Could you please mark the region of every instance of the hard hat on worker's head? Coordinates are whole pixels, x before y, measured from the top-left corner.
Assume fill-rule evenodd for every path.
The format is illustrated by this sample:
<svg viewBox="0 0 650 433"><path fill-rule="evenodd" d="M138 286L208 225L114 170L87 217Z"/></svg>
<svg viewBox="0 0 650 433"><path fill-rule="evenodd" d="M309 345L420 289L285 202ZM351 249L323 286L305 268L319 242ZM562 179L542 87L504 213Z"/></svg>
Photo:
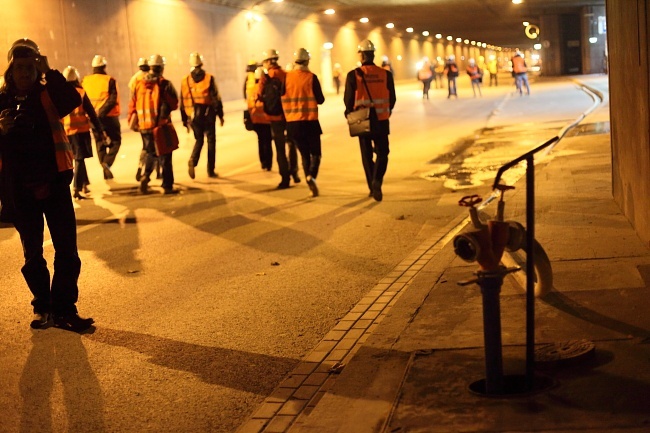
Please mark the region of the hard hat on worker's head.
<svg viewBox="0 0 650 433"><path fill-rule="evenodd" d="M249 60L249 61L246 68L246 72L255 72L258 67L258 65L257 61L253 60Z"/></svg>
<svg viewBox="0 0 650 433"><path fill-rule="evenodd" d="M374 52L375 50L375 46L370 40L366 39L359 44L357 48L358 50L356 51L361 52Z"/></svg>
<svg viewBox="0 0 650 433"><path fill-rule="evenodd" d="M107 61L105 57L100 55L95 55L91 61L91 65L93 68L98 67L106 66L107 65Z"/></svg>
<svg viewBox="0 0 650 433"><path fill-rule="evenodd" d="M476 63L474 58L470 58L469 60L469 64L472 65L474 65Z"/></svg>
<svg viewBox="0 0 650 433"><path fill-rule="evenodd" d="M302 64L303 64L309 61L311 57L309 51L304 48L299 48L294 54L294 59L295 63Z"/></svg>
<svg viewBox="0 0 650 433"><path fill-rule="evenodd" d="M515 53L515 56L518 56L523 57L523 54L518 48Z"/></svg>
<svg viewBox="0 0 650 433"><path fill-rule="evenodd" d="M147 58L141 57L140 57L137 62L137 66L139 67L143 66L147 66L148 65L148 61Z"/></svg>
<svg viewBox="0 0 650 433"><path fill-rule="evenodd" d="M451 54L453 55L449 55L448 57L448 61L455 61L455 55Z"/></svg>
<svg viewBox="0 0 650 433"><path fill-rule="evenodd" d="M8 52L7 60L10 62L12 61L14 57L24 57L40 55L40 51L36 43L29 39L25 38L21 38L14 42Z"/></svg>
<svg viewBox="0 0 650 433"><path fill-rule="evenodd" d="M71 66L67 66L63 71L62 73L68 82L80 81L80 76L78 71L76 67Z"/></svg>
<svg viewBox="0 0 650 433"><path fill-rule="evenodd" d="M164 66L165 64L165 58L159 54L155 54L150 56L148 63L150 67L157 66Z"/></svg>
<svg viewBox="0 0 650 433"><path fill-rule="evenodd" d="M203 65L203 57L200 53L196 52L192 52L189 58L189 62L190 66L195 68Z"/></svg>
<svg viewBox="0 0 650 433"><path fill-rule="evenodd" d="M279 51L275 49L270 49L262 53L262 57L263 61L271 60L275 60L279 59Z"/></svg>

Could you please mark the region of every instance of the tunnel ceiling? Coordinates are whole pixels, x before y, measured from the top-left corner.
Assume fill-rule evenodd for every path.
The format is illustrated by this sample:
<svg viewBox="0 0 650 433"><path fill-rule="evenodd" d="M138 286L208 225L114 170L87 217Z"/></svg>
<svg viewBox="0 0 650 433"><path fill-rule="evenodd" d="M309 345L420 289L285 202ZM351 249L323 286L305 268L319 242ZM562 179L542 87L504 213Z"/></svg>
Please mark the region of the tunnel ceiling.
<svg viewBox="0 0 650 433"><path fill-rule="evenodd" d="M426 29L432 36L438 33L505 47L527 46L531 44L531 40L526 37L522 21L528 21L532 24L539 24L539 17L544 14L566 14L580 12L582 6L605 6L605 0L525 0L519 5L513 4L511 0L284 0L284 3L270 3L270 0L253 1L207 0L208 2L243 8L262 8L267 12L299 16L312 13L320 21L340 25L352 22L358 27L367 26L369 30L392 22L396 27L390 31L406 36L406 27L412 27L416 36ZM337 12L333 15L323 15L323 11L330 8ZM369 23L363 24L358 21L362 17L369 17ZM543 28L539 37L543 40Z"/></svg>

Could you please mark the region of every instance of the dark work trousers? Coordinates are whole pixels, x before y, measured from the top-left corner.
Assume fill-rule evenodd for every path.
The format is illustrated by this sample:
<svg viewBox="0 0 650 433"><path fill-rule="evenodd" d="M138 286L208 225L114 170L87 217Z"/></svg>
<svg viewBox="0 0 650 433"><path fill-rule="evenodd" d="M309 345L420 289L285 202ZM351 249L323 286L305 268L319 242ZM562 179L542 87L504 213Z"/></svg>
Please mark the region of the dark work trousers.
<svg viewBox="0 0 650 433"><path fill-rule="evenodd" d="M271 128L269 124L257 123L259 124L254 124L254 130L256 133L258 140L258 144L259 158L262 168L265 169L271 170L272 167L273 157L272 141Z"/></svg>
<svg viewBox="0 0 650 433"><path fill-rule="evenodd" d="M423 84L423 98L429 99L429 93L431 85L431 80L432 82L433 78L428 78L430 79L421 80Z"/></svg>
<svg viewBox="0 0 650 433"><path fill-rule="evenodd" d="M315 128L305 127L300 127L296 128L290 128L290 132L288 138L296 144L301 155L302 165L305 176L310 176L315 179L318 174L321 158L321 147L320 130Z"/></svg>
<svg viewBox="0 0 650 433"><path fill-rule="evenodd" d="M82 263L78 255L75 213L69 188L66 183L49 183L50 193L45 199L36 199L33 192L27 190L19 191L16 195L16 216L14 223L22 242L25 261L22 272L28 286L34 297L31 303L35 313L51 312L57 315L65 315L78 312L75 305L78 299L78 287L77 283ZM54 271L50 285L50 273L43 255L44 227L44 217L47 222L55 252L54 259Z"/></svg>
<svg viewBox="0 0 650 433"><path fill-rule="evenodd" d="M85 158L89 158L92 157L92 142L90 132L80 132L69 136L68 139L71 144L73 150L75 162L74 167L73 186L76 191L81 191L83 187L90 184L85 162Z"/></svg>
<svg viewBox="0 0 650 433"><path fill-rule="evenodd" d="M287 140L285 136L286 125L286 121L271 121L271 131L276 150L276 157L280 174L282 178L282 183L288 183L290 180L290 176L297 173L297 152L295 144L291 140ZM287 154L287 145L288 147L288 157Z"/></svg>
<svg viewBox="0 0 650 433"><path fill-rule="evenodd" d="M498 86L498 76L495 72L495 74L490 73L490 80L489 85L492 86L494 81L494 86Z"/></svg>
<svg viewBox="0 0 650 433"><path fill-rule="evenodd" d="M456 84L457 77L448 77L448 98L452 96L456 96L457 98L457 91Z"/></svg>
<svg viewBox="0 0 650 433"><path fill-rule="evenodd" d="M389 144L388 135L384 134L378 134L365 137L359 137L360 148L361 152L362 162L369 190L373 192L373 185L381 187L385 173L387 169L389 150ZM376 160L373 160L373 154L376 154Z"/></svg>
<svg viewBox="0 0 650 433"><path fill-rule="evenodd" d="M83 158L75 159L74 166L74 171L73 184L74 190L78 192L83 190L84 186L86 186L90 184L87 172L87 170L84 157Z"/></svg>
<svg viewBox="0 0 650 433"><path fill-rule="evenodd" d="M206 136L207 136L207 171L209 175L215 173L216 159L216 130L215 126L216 122L216 118L201 116L193 118L191 125L195 138L195 142L191 156L191 160L194 166L197 166Z"/></svg>
<svg viewBox="0 0 650 433"><path fill-rule="evenodd" d="M96 139L96 148L100 164L106 163L110 168L113 164L119 152L121 145L121 127L118 116L113 116L107 117L100 118L100 121L111 142L108 147L98 145L100 141Z"/></svg>
<svg viewBox="0 0 650 433"><path fill-rule="evenodd" d="M174 178L172 162L172 153L158 156L156 154L153 132L141 133L144 145L147 153L145 162L144 171L142 175L145 180L149 181L157 163L159 163L162 169L162 188L166 190L173 190Z"/></svg>

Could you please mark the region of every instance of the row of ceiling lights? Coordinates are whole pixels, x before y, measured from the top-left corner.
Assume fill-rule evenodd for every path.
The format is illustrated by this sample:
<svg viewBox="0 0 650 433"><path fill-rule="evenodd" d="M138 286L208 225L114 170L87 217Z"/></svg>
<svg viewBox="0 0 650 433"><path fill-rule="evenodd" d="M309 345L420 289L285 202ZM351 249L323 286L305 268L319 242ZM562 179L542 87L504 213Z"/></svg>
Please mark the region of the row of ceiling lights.
<svg viewBox="0 0 650 433"><path fill-rule="evenodd" d="M495 49L500 51L501 47L492 46L485 43L475 41L471 41L467 39L455 38L456 43L463 43L470 45L486 48ZM323 13L327 15L331 15L335 14L335 9L326 9ZM369 22L369 18L365 17L361 17L358 21L365 24ZM394 23L386 23L385 27L391 29L395 27ZM425 37L430 37L430 32L426 30L421 33ZM407 33L413 33L414 31L413 27L409 27L405 29ZM438 39L442 39L443 35L439 33L434 36ZM454 41L453 36L448 36L445 38L449 41Z"/></svg>

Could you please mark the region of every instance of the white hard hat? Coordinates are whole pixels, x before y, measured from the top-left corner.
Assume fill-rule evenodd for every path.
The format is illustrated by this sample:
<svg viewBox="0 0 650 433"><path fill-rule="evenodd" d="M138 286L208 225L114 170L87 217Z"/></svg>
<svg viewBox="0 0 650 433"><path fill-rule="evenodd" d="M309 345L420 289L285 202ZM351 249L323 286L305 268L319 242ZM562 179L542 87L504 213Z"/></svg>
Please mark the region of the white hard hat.
<svg viewBox="0 0 650 433"><path fill-rule="evenodd" d="M304 48L299 48L294 54L294 59L296 63L302 62L309 61L311 57L309 51Z"/></svg>
<svg viewBox="0 0 650 433"><path fill-rule="evenodd" d="M268 50L263 52L262 55L262 59L265 61L271 59L276 59L276 61L279 57L279 53L278 50L274 49L270 49Z"/></svg>
<svg viewBox="0 0 650 433"><path fill-rule="evenodd" d="M196 52L192 52L190 55L189 59L189 63L191 67L197 67L202 65L203 63L203 57L200 53Z"/></svg>
<svg viewBox="0 0 650 433"><path fill-rule="evenodd" d="M14 52L17 49L22 48L27 49L31 51L36 55L40 55L40 50L35 42L29 39L25 38L21 38L14 42L11 47L8 53L8 62L11 62L13 60Z"/></svg>
<svg viewBox="0 0 650 433"><path fill-rule="evenodd" d="M357 48L358 48L358 52L374 52L375 50L375 46L371 41L366 39L359 44Z"/></svg>
<svg viewBox="0 0 650 433"><path fill-rule="evenodd" d="M75 67L71 66L67 66L63 71L62 73L68 82L80 81L80 76L78 71Z"/></svg>
<svg viewBox="0 0 650 433"><path fill-rule="evenodd" d="M155 55L151 55L148 62L149 66L164 66L165 64L165 58L162 56L158 54L153 54Z"/></svg>
<svg viewBox="0 0 650 433"><path fill-rule="evenodd" d="M475 64L475 60L474 58L470 58L469 61L470 64Z"/></svg>
<svg viewBox="0 0 650 433"><path fill-rule="evenodd" d="M147 58L141 57L138 60L137 65L138 67L148 65L148 61Z"/></svg>
<svg viewBox="0 0 650 433"><path fill-rule="evenodd" d="M455 55L449 55L448 58L448 60L453 61L455 60Z"/></svg>
<svg viewBox="0 0 650 433"><path fill-rule="evenodd" d="M98 67L105 66L107 63L107 61L105 57L100 55L95 55L92 60L91 62L91 66L94 67Z"/></svg>

